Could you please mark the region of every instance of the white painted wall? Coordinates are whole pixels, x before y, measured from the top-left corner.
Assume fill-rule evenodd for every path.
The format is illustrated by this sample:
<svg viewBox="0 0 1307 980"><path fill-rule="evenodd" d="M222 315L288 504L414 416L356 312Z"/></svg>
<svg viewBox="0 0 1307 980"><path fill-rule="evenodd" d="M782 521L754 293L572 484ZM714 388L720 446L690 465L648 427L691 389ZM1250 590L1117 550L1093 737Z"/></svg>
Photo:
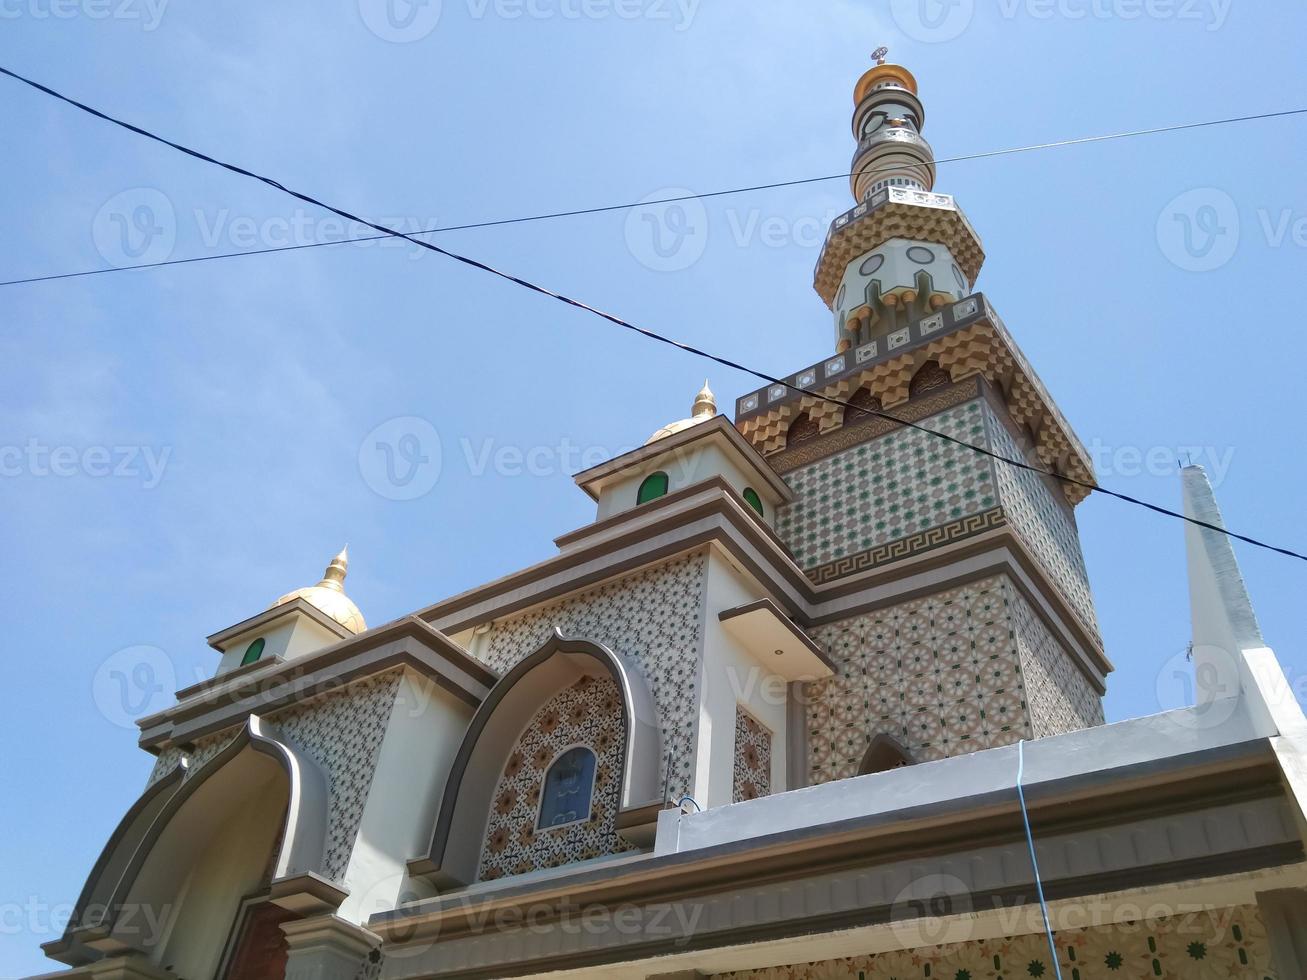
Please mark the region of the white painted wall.
<svg viewBox="0 0 1307 980"><path fill-rule="evenodd" d="M648 475L661 470L669 476L669 493L719 475L739 492L750 486L759 493L765 508L764 521L770 525L780 501L770 488L736 462L732 455L715 444L701 443L654 457L626 477L609 485L598 496L596 521L636 508L639 486Z"/></svg>
<svg viewBox="0 0 1307 980"><path fill-rule="evenodd" d="M735 753L735 715L737 703L771 732L771 793L778 793L786 790L786 682L766 666L770 651L747 649L725 630L718 618L720 612L765 597L761 589L737 570L724 552L711 548L706 570L703 661L701 667L699 737L696 749L695 800L705 809L732 803Z"/></svg>
<svg viewBox="0 0 1307 980"><path fill-rule="evenodd" d="M374 913L394 908L402 902L431 894L430 887L409 880L406 871L407 860L426 854L447 776L474 709L417 673L405 669L387 727L344 884L350 893L339 913L344 919L363 924Z"/></svg>
<svg viewBox="0 0 1307 980"><path fill-rule="evenodd" d="M301 612L296 612L260 630L254 630L236 637L222 646L222 657L215 674L222 674L239 666L244 655L250 644L261 637L266 641L261 660L268 660L279 656L289 660L309 654L340 641L341 637Z"/></svg>

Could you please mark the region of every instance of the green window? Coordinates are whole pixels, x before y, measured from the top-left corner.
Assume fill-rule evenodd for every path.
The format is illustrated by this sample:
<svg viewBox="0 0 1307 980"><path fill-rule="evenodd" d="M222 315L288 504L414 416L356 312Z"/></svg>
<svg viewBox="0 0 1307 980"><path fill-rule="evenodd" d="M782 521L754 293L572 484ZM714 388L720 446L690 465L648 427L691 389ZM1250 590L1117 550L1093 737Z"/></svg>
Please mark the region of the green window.
<svg viewBox="0 0 1307 980"><path fill-rule="evenodd" d="M657 472L647 477L640 485L637 496L637 504L643 504L665 495L668 491L669 481L667 474L663 472Z"/></svg>
<svg viewBox="0 0 1307 980"><path fill-rule="evenodd" d="M265 644L265 638L259 638L251 642L244 654L241 661L241 667L255 662L259 660L264 650Z"/></svg>
<svg viewBox="0 0 1307 980"><path fill-rule="evenodd" d="M758 493L753 488L745 488L742 495L745 501L761 516L765 516L764 506Z"/></svg>

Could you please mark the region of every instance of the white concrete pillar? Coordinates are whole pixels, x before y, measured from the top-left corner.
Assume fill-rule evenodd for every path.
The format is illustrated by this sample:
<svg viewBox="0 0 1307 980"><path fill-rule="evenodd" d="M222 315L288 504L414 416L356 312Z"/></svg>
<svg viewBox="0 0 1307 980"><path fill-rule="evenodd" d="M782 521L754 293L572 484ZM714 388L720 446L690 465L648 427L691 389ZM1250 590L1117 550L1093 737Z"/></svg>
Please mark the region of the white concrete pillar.
<svg viewBox="0 0 1307 980"><path fill-rule="evenodd" d="M381 946L380 938L364 928L332 914L283 923L281 928L288 940L289 956L284 980L353 980L371 951Z"/></svg>

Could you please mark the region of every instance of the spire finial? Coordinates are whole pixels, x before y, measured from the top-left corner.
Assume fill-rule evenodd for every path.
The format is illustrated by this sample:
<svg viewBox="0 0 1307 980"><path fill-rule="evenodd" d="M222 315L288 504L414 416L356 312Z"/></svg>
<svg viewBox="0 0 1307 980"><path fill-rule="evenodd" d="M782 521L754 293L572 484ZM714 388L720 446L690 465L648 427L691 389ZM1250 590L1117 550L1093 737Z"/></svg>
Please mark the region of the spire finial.
<svg viewBox="0 0 1307 980"><path fill-rule="evenodd" d="M347 543L331 561L324 572L324 576L318 585L343 592L343 584L348 571L348 546Z"/></svg>
<svg viewBox="0 0 1307 980"><path fill-rule="evenodd" d="M878 66L886 64L886 58L889 52L888 46L880 46L873 52L871 56Z"/></svg>
<svg viewBox="0 0 1307 980"><path fill-rule="evenodd" d="M714 394L709 387L708 380L705 379L704 385L695 397L692 408L692 417L699 418L706 416L711 417L717 415L717 406Z"/></svg>

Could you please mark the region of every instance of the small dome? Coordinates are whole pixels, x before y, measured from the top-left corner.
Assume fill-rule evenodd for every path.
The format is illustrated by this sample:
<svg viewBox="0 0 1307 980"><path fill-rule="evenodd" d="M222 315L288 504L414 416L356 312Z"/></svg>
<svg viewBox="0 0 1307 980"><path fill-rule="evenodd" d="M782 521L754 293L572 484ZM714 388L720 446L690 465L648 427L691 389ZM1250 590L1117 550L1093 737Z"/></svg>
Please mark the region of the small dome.
<svg viewBox="0 0 1307 980"><path fill-rule="evenodd" d="M280 597L270 608L274 608L300 597L353 633L361 633L367 628L362 614L353 601L345 594L343 585L348 569L347 546L329 564L322 579L316 585L299 589Z"/></svg>
<svg viewBox="0 0 1307 980"><path fill-rule="evenodd" d="M693 403L691 417L668 424L654 432L646 442L647 445L710 420L717 416L717 404L714 396L705 380L704 386L696 396Z"/></svg>

